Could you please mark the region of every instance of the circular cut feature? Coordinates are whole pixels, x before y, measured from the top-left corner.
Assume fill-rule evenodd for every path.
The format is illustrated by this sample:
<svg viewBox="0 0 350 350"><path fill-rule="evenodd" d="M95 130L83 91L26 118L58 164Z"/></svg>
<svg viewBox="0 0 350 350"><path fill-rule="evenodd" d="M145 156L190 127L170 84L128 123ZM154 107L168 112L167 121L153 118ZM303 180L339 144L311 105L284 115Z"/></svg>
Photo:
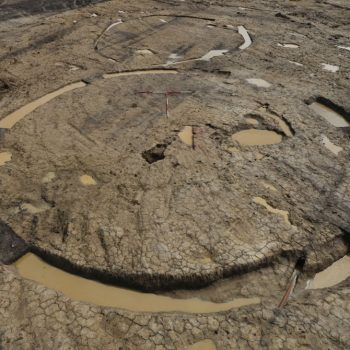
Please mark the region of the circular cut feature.
<svg viewBox="0 0 350 350"><path fill-rule="evenodd" d="M282 136L277 133L273 131L267 130L251 129L240 131L232 135L232 139L238 143L243 146L251 146L270 145L277 144L282 141Z"/></svg>
<svg viewBox="0 0 350 350"><path fill-rule="evenodd" d="M217 87L223 77L204 79L202 75L183 73L165 75L153 73L140 75L122 75L99 80L80 89L69 91L32 111L29 118L22 118L0 141L0 150L17 150L10 170L5 166L0 167L0 218L19 236L33 245L37 251L90 276L148 290L186 286L198 287L238 271L246 271L275 258L285 251L306 249L325 230L307 231L303 230L303 212L320 224L342 220L344 227L349 224L347 203L348 173L336 163L341 159L321 150L325 147L311 137L299 138L293 137L276 147L268 147L269 154L233 151L232 130L238 130L245 116L250 115L260 106L255 102L264 100L264 91L256 90L254 98L223 93ZM233 136L236 141L247 145L278 144L283 138L272 130L242 130ZM259 180L270 179L279 188L289 191L292 208L285 201L282 193L270 194L269 202L258 205L252 200L262 189ZM188 147L179 147L179 130L189 134L188 125L195 126L194 141L196 147L189 152ZM304 204L334 201L335 214L324 212L320 218L320 207ZM292 127L304 130L314 130L314 118L309 118L302 123L295 117ZM343 197L338 198L330 193L319 194L319 186L331 186L335 183ZM319 163L326 164L331 156L334 167L310 167L310 154L317 154ZM270 106L279 111L284 106L295 102L293 97L287 96ZM293 226L282 220L279 208L288 208ZM264 118L263 125L270 129L277 126L274 119ZM50 172L56 173L54 180L42 182L43 177ZM238 88L244 91L248 85L238 81ZM344 183L339 183L339 169L342 169ZM312 175L315 186L304 181ZM191 92L165 95L168 91ZM283 235L282 239L271 241L271 237ZM80 177L89 187L79 184ZM19 203L29 204L18 210ZM231 91L231 85L221 87Z"/></svg>
<svg viewBox="0 0 350 350"><path fill-rule="evenodd" d="M213 27L207 26L214 21L201 18L195 18L176 16L168 16L166 22L161 21L164 16L152 16L131 20L114 26L105 32L98 42L96 47L100 53L121 63L132 64L137 66L171 64L181 61L194 60L200 59L209 61L212 57L219 56L239 46L242 40L241 36L238 32L225 29L217 26ZM140 55L140 52L146 52L146 51L154 54ZM190 31L191 35L187 35Z"/></svg>

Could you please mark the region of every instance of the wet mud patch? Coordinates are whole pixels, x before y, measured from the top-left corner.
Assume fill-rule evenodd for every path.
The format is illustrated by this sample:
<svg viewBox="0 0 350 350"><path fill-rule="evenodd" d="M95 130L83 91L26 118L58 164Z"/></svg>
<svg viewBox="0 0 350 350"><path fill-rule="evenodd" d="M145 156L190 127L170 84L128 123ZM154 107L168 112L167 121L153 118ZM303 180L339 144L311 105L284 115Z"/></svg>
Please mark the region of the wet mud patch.
<svg viewBox="0 0 350 350"><path fill-rule="evenodd" d="M248 130L243 130L236 133L232 135L232 139L237 142L242 146L256 146L271 145L278 144L282 142L282 136L274 131L257 129L246 129Z"/></svg>
<svg viewBox="0 0 350 350"><path fill-rule="evenodd" d="M350 276L350 256L347 255L342 258L336 261L331 265L324 270L316 274L313 279L308 281L306 288L309 289L314 289L327 288L332 287L343 281Z"/></svg>
<svg viewBox="0 0 350 350"><path fill-rule="evenodd" d="M312 110L322 117L328 122L334 126L340 128L350 127L350 112L344 109L343 107L336 104L330 100L326 98L322 97L317 97L307 102L307 103Z"/></svg>
<svg viewBox="0 0 350 350"><path fill-rule="evenodd" d="M35 281L51 289L64 293L64 295L74 300L78 300L92 304L103 306L114 307L131 311L140 312L171 312L194 313L210 313L223 311L231 309L260 303L260 298L238 298L226 303L216 303L195 298L187 299L178 299L165 296L148 293L144 293L117 287L86 279L66 272L50 265L30 252L17 261L15 265L20 275L25 278Z"/></svg>

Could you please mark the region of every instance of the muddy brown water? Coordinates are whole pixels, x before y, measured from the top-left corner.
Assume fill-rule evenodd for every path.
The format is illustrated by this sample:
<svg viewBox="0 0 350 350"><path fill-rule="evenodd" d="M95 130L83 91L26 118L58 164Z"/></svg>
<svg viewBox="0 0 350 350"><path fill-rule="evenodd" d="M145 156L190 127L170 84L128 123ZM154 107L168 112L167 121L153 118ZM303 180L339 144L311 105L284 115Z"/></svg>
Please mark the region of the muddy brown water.
<svg viewBox="0 0 350 350"><path fill-rule="evenodd" d="M255 203L260 205L264 207L271 213L276 214L281 216L287 224L290 224L289 217L289 212L287 211L275 208L268 204L266 200L264 198L258 197L254 197L253 200Z"/></svg>
<svg viewBox="0 0 350 350"><path fill-rule="evenodd" d="M53 99L67 92L80 88L84 87L88 84L82 81L79 81L65 86L45 95L25 105L6 116L2 119L0 119L0 128L11 129L14 125L36 109L52 100ZM153 69L149 70L140 70L125 72L121 72L105 74L103 76L104 79L108 79L123 76L139 75L158 74L175 74L179 73L175 70L165 69L162 70Z"/></svg>
<svg viewBox="0 0 350 350"><path fill-rule="evenodd" d="M240 145L245 146L271 145L280 143L282 140L282 136L275 132L267 130L250 129L246 130L240 131L232 135L232 139L240 144Z"/></svg>
<svg viewBox="0 0 350 350"><path fill-rule="evenodd" d="M144 75L159 74L157 75L164 74L175 74L179 73L175 70L165 69L154 69L152 70L139 70L133 71L119 72L104 74L103 77L104 79L108 79L123 76Z"/></svg>
<svg viewBox="0 0 350 350"><path fill-rule="evenodd" d="M307 289L318 289L331 287L343 281L350 276L350 256L344 256L344 257L335 262L326 269L316 274L314 278L308 283Z"/></svg>
<svg viewBox="0 0 350 350"><path fill-rule="evenodd" d="M82 184L86 186L96 185L96 181L95 180L92 176L85 174L81 176L80 177L79 179Z"/></svg>
<svg viewBox="0 0 350 350"><path fill-rule="evenodd" d="M20 275L25 278L35 281L51 289L61 292L72 299L107 307L114 307L137 312L172 312L195 313L207 313L218 312L249 305L261 303L259 298L238 298L226 303L216 303L195 298L187 299L179 299L148 293L139 292L108 285L74 275L66 272L50 265L45 262L32 253L28 253L18 260L15 265Z"/></svg>
<svg viewBox="0 0 350 350"><path fill-rule="evenodd" d="M313 102L309 107L315 112L322 117L331 124L336 127L346 127L350 126L350 125L344 117L332 109L319 102Z"/></svg>
<svg viewBox="0 0 350 350"><path fill-rule="evenodd" d="M322 144L329 150L336 155L338 155L343 149L343 148L336 145L329 140L327 136L323 135L321 135L322 139Z"/></svg>
<svg viewBox="0 0 350 350"><path fill-rule="evenodd" d="M69 91L86 86L85 82L77 82L67 85L64 87L45 95L29 103L8 115L4 118L0 120L0 128L10 129L18 122L24 118L27 115L32 112L39 107L45 104L51 100Z"/></svg>
<svg viewBox="0 0 350 350"><path fill-rule="evenodd" d="M0 152L0 166L6 165L4 164L8 162L11 160L12 156L13 155L9 152Z"/></svg>
<svg viewBox="0 0 350 350"><path fill-rule="evenodd" d="M185 126L178 134L179 137L181 141L187 145L192 146L193 146L193 127L191 126Z"/></svg>

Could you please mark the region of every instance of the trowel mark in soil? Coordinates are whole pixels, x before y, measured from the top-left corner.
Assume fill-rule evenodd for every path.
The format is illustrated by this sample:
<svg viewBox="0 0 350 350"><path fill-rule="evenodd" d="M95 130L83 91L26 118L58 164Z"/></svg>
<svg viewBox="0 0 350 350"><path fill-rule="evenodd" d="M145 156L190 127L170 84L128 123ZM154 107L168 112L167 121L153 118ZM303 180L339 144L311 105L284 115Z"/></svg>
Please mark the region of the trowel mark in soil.
<svg viewBox="0 0 350 350"><path fill-rule="evenodd" d="M61 292L71 299L108 307L113 307L130 310L136 312L172 312L195 313L208 313L224 311L234 308L260 303L260 298L240 298L224 303L216 303L195 298L187 299L177 299L160 295L139 292L113 286L107 285L71 274L50 265L45 262L32 253L28 253L18 260L15 265L20 275L25 278L35 281L51 289Z"/></svg>
<svg viewBox="0 0 350 350"><path fill-rule="evenodd" d="M330 266L324 270L316 274L314 278L311 280L307 286L307 289L318 289L331 287L343 281L350 276L350 256L344 256L344 257L335 262Z"/></svg>
<svg viewBox="0 0 350 350"><path fill-rule="evenodd" d="M251 146L270 145L277 144L282 141L282 136L277 133L273 131L266 130L252 129L240 131L232 135L232 139L237 142L242 146Z"/></svg>
<svg viewBox="0 0 350 350"><path fill-rule="evenodd" d="M289 220L289 215L288 211L286 211L275 208L268 204L266 200L260 197L254 197L253 199L254 203L258 204L264 207L271 213L276 214L282 216L285 222L290 225L291 224Z"/></svg>
<svg viewBox="0 0 350 350"><path fill-rule="evenodd" d="M97 184L95 180L92 176L85 174L81 176L80 177L79 179L82 184L86 186L96 185Z"/></svg>
<svg viewBox="0 0 350 350"><path fill-rule="evenodd" d="M9 152L0 152L0 166L6 165L4 164L8 162L11 160L12 156L13 155Z"/></svg>
<svg viewBox="0 0 350 350"><path fill-rule="evenodd" d="M195 343L188 347L187 348L186 350L216 350L216 347L214 343L209 339L205 339L205 340Z"/></svg>
<svg viewBox="0 0 350 350"><path fill-rule="evenodd" d="M350 126L349 119L350 121L350 114L348 113L342 108L333 103L327 99L319 97L315 101L308 106L315 112L322 117L328 122L334 126L339 128L348 127Z"/></svg>
<svg viewBox="0 0 350 350"><path fill-rule="evenodd" d="M39 107L45 104L51 100L69 91L84 87L87 84L83 82L77 82L68 85L55 91L50 93L35 100L13 112L0 120L0 128L8 129L12 128L15 124L21 120L30 113Z"/></svg>

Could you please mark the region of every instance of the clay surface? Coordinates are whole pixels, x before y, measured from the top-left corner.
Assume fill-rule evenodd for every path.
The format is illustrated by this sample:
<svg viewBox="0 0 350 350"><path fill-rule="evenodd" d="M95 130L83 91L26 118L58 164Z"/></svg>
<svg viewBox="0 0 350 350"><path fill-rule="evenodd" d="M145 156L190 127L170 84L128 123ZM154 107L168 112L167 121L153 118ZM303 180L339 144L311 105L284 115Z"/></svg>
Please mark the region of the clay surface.
<svg viewBox="0 0 350 350"><path fill-rule="evenodd" d="M328 288L304 290L308 280L349 253L350 231L350 106L349 5L346 0L258 1L121 1L95 2L0 0L0 262L9 265L29 251L56 267L81 277L143 292L153 292L165 298L200 299L212 303L228 303L240 298L257 298L261 303L216 313L187 315L181 307L168 314L110 304L93 305L94 301L67 295L60 288L20 273L15 266L0 265L0 348L9 349L117 349L185 349L198 343L219 349L349 349L349 279ZM277 310L296 270L299 277L286 306Z"/></svg>

